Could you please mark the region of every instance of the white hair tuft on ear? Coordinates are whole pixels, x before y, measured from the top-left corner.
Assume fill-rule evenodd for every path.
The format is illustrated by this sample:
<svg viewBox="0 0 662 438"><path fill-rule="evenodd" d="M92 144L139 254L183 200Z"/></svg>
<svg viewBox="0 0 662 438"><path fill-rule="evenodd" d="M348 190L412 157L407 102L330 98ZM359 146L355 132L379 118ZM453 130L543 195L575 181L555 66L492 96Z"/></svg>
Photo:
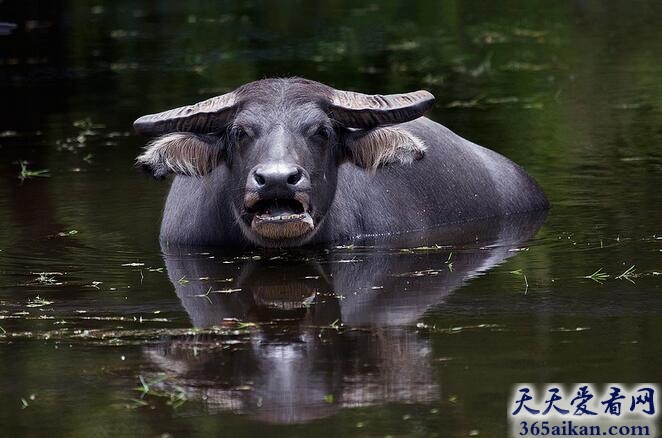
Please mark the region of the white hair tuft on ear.
<svg viewBox="0 0 662 438"><path fill-rule="evenodd" d="M427 147L421 139L404 129L397 127L380 127L361 134L349 140L347 146L350 152L350 160L360 167L375 169L381 166L397 163L408 164L423 157Z"/></svg>
<svg viewBox="0 0 662 438"><path fill-rule="evenodd" d="M222 162L221 147L208 143L198 136L190 133L174 133L160 137L149 143L142 154L137 158L136 163L152 172L155 177L162 178L171 172L176 174L189 176L200 177L209 173Z"/></svg>

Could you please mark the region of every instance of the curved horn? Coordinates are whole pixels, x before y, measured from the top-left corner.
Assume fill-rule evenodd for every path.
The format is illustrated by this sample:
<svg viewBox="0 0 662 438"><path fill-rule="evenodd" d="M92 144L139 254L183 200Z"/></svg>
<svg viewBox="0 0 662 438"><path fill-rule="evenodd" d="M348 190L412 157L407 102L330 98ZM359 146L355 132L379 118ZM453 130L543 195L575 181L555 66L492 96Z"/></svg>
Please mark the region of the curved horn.
<svg viewBox="0 0 662 438"><path fill-rule="evenodd" d="M346 127L365 129L383 125L391 125L410 121L420 117L433 106L435 99L432 94L424 90L401 94L381 95L368 95L350 91L334 90L330 110L332 117Z"/></svg>
<svg viewBox="0 0 662 438"><path fill-rule="evenodd" d="M218 131L226 125L228 119L234 111L237 101L235 91L226 94L214 97L189 106L185 106L154 114L145 115L137 119L133 125L136 132L141 135L148 136L157 136L174 132L190 132L202 134Z"/></svg>

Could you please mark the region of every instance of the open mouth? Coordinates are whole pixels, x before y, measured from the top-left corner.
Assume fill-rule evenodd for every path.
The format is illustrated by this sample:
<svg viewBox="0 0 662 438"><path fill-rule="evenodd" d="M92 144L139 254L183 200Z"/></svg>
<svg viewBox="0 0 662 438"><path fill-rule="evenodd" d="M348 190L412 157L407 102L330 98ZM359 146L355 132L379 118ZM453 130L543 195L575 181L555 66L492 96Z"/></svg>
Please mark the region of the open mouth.
<svg viewBox="0 0 662 438"><path fill-rule="evenodd" d="M284 239L300 237L310 232L314 227L313 220L307 205L296 199L291 198L289 199L271 199L259 200L246 210L253 215L251 223L252 230L263 237L269 239Z"/></svg>

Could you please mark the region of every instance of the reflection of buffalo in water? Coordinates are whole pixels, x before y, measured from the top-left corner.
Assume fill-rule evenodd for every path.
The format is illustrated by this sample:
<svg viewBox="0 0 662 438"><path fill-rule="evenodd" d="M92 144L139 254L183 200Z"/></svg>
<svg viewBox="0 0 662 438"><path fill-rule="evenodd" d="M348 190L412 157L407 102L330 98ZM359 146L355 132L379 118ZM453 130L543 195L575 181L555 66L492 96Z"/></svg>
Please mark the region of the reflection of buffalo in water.
<svg viewBox="0 0 662 438"><path fill-rule="evenodd" d="M222 324L227 317L257 323L248 337L230 342L211 335L199 335L188 338L171 338L146 352L159 370L174 375L174 382L202 400L210 411L225 410L249 414L265 421L284 423L301 422L330 415L339 407L358 406L387 402L426 403L440 398L440 384L436 381L431 364L431 347L428 338L416 330L415 324L430 307L442 303L446 296L471 278L500 263L514 253L508 251L532 236L544 218L527 216L443 228L433 234L413 235L389 241L388 246L368 241L375 245L314 252L272 253L236 258L211 254L165 255L169 276L184 307L197 328Z"/></svg>

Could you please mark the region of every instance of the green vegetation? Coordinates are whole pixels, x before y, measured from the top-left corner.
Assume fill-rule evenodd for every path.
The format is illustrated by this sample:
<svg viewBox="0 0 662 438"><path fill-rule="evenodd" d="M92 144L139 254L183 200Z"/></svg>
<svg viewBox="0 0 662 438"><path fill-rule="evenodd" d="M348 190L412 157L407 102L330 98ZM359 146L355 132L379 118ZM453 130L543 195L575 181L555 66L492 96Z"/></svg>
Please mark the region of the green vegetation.
<svg viewBox="0 0 662 438"><path fill-rule="evenodd" d="M187 396L184 389L176 385L167 385L167 376L163 375L152 380L148 381L141 375L139 377L140 386L133 390L140 392L140 398L137 399L133 398L129 400L133 403L128 406L134 408L139 407L150 406L149 399L158 399L165 400L166 404L176 409L183 405L187 400Z"/></svg>
<svg viewBox="0 0 662 438"><path fill-rule="evenodd" d="M49 169L33 170L28 169L28 161L20 161L19 164L21 169L19 174L18 178L23 181L23 180L38 177L50 177Z"/></svg>
<svg viewBox="0 0 662 438"><path fill-rule="evenodd" d="M527 277L524 273L522 269L519 269L511 271L509 273L514 275L523 277L525 287L524 294L528 294L529 285Z"/></svg>
<svg viewBox="0 0 662 438"><path fill-rule="evenodd" d="M604 272L603 269L604 268L600 268L591 274L584 277L582 278L590 279L599 283L600 283L604 281L610 277L610 275Z"/></svg>
<svg viewBox="0 0 662 438"><path fill-rule="evenodd" d="M632 265L622 273L614 278L619 279L624 279L630 281L631 283L635 283L634 282L632 278L634 275L635 269L635 265Z"/></svg>

